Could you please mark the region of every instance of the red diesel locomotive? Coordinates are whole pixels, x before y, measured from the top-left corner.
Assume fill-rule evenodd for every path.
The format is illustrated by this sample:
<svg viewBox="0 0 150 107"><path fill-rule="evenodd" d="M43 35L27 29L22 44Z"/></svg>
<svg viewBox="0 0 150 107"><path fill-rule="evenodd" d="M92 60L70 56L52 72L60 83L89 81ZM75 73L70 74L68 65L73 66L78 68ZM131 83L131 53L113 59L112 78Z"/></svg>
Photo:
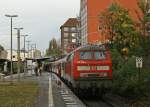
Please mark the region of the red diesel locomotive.
<svg viewBox="0 0 150 107"><path fill-rule="evenodd" d="M78 48L72 52L63 59L59 60L55 62L55 66L57 66L57 74L63 78L66 81L75 89L84 89L96 88L101 89L102 87L106 87L111 83L112 79L112 64L109 50L106 45L86 45L88 46L83 46Z"/></svg>

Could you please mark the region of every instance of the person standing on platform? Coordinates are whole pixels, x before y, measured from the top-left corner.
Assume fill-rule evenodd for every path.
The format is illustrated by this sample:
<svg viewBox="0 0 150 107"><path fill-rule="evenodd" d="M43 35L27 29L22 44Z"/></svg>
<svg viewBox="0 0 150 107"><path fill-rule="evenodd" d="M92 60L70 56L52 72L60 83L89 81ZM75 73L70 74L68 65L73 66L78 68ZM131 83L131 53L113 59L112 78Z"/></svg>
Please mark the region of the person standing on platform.
<svg viewBox="0 0 150 107"><path fill-rule="evenodd" d="M49 71L51 74L52 70L52 64L49 64Z"/></svg>
<svg viewBox="0 0 150 107"><path fill-rule="evenodd" d="M38 65L37 61L34 61L33 63L35 75L38 76Z"/></svg>
<svg viewBox="0 0 150 107"><path fill-rule="evenodd" d="M39 61L38 66L39 75L42 76L42 72L43 68L41 61L40 63Z"/></svg>

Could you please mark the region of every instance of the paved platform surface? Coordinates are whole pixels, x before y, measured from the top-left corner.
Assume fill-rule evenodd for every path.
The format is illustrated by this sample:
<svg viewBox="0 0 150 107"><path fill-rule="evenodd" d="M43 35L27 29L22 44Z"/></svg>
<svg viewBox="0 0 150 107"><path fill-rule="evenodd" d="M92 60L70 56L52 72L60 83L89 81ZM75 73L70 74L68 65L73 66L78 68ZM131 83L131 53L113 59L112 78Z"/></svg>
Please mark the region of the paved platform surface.
<svg viewBox="0 0 150 107"><path fill-rule="evenodd" d="M49 73L45 72L42 73L42 76L36 76L33 74L29 72L28 75L27 74L25 78L23 73L22 75L21 73L21 80L28 81L35 81L39 83L39 88L40 88L38 97L37 100L38 98L38 103L39 107L86 107L72 92L61 80L60 82L60 79L54 74ZM15 74L14 79L17 79L17 75L16 76ZM9 79L9 77L6 77L6 79Z"/></svg>
<svg viewBox="0 0 150 107"><path fill-rule="evenodd" d="M54 95L53 93L54 97L53 96L54 100L55 107L86 107L73 93L65 84L61 81L60 80L56 75L53 75L52 78L53 82L52 87L53 85ZM60 105L61 104L63 105Z"/></svg>

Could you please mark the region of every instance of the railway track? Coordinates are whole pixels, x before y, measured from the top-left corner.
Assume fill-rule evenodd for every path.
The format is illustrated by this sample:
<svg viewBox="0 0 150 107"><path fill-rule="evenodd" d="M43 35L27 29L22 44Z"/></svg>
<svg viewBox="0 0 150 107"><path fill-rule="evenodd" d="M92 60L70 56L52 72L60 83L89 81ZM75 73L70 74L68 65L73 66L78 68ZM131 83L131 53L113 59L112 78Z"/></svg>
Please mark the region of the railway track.
<svg viewBox="0 0 150 107"><path fill-rule="evenodd" d="M84 99L82 100L86 106L87 107L114 107L114 106L103 99L97 99L99 98L95 99Z"/></svg>
<svg viewBox="0 0 150 107"><path fill-rule="evenodd" d="M86 107L116 107L110 103L109 104L109 100L108 102L106 98L101 98L97 96L95 96L95 97L91 95L85 96L84 95L82 96L83 95L80 96L73 92L73 91L70 86L67 86L69 85L64 82L66 81L63 81L66 86L70 89L71 89L74 94L84 103Z"/></svg>

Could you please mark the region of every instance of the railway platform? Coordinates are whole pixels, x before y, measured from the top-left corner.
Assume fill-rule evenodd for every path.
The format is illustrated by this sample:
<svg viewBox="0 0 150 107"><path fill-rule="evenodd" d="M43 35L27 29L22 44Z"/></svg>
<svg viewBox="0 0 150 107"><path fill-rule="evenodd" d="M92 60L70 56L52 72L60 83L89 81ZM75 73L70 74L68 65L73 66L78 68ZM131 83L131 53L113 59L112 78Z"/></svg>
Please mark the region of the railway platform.
<svg viewBox="0 0 150 107"><path fill-rule="evenodd" d="M38 98L36 99L38 99L37 104L38 102L39 107L86 107L72 92L56 75L52 73L44 72L43 71L42 76L36 76L29 71L27 75L26 75L24 79L24 74L21 74L21 80L26 81L30 81L30 80L38 82L39 86ZM17 75L13 75L14 80L17 80ZM11 77L7 76L9 77L5 77L5 80L9 79Z"/></svg>

